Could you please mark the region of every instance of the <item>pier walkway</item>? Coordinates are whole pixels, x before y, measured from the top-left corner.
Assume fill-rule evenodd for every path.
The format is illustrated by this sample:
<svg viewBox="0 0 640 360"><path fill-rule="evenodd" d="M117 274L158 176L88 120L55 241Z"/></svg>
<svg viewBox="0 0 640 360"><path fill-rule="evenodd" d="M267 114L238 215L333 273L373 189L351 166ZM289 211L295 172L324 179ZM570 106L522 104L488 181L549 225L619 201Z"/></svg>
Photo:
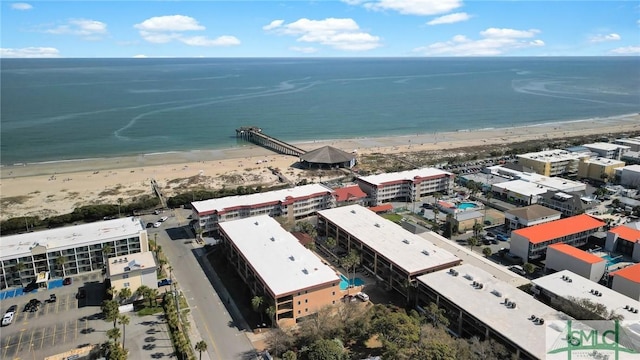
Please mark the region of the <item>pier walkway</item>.
<svg viewBox="0 0 640 360"><path fill-rule="evenodd" d="M236 128L236 135L237 137L282 154L296 156L300 156L306 153L306 151L295 146L263 133L261 128L252 126Z"/></svg>

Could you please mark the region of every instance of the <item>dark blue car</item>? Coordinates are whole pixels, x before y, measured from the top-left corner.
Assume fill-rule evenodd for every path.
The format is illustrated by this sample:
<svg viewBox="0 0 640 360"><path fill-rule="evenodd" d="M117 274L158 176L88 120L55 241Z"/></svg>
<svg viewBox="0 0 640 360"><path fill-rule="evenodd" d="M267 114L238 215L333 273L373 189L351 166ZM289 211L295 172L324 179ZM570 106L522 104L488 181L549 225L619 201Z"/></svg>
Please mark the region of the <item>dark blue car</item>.
<svg viewBox="0 0 640 360"><path fill-rule="evenodd" d="M171 285L171 280L169 279L164 279L159 281L158 282L158 287L166 286Z"/></svg>
<svg viewBox="0 0 640 360"><path fill-rule="evenodd" d="M508 241L509 237L503 234L499 234L495 237L499 240L502 241Z"/></svg>

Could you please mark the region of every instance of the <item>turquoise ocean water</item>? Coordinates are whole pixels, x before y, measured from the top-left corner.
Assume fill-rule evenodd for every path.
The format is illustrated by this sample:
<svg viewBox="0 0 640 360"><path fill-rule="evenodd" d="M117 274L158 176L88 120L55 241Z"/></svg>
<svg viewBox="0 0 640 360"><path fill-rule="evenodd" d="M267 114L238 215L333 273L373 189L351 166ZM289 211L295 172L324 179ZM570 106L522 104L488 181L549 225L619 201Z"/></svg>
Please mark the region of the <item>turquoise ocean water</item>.
<svg viewBox="0 0 640 360"><path fill-rule="evenodd" d="M593 57L589 58L477 58L225 59L5 59L1 61L0 160L2 165L20 163L140 154L197 149L214 149L238 146L234 128L245 125L255 125L286 141L296 141L410 134L513 126L625 114L640 112L640 57Z"/></svg>

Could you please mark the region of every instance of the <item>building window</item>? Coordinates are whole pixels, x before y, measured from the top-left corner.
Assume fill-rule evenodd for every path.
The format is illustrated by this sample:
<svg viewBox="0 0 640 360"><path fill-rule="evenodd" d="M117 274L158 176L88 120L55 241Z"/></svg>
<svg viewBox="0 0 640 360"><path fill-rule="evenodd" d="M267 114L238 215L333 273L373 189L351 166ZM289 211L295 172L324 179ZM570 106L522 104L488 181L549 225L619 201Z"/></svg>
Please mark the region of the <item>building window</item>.
<svg viewBox="0 0 640 360"><path fill-rule="evenodd" d="M334 301L333 299L332 304L335 304L335 300Z"/></svg>
<svg viewBox="0 0 640 360"><path fill-rule="evenodd" d="M308 308L305 308L305 312L308 312Z"/></svg>
<svg viewBox="0 0 640 360"><path fill-rule="evenodd" d="M296 302L299 304L297 305L301 305L301 301Z"/></svg>
<svg viewBox="0 0 640 360"><path fill-rule="evenodd" d="M129 274L123 274L123 279L127 279L129 276Z"/></svg>
<svg viewBox="0 0 640 360"><path fill-rule="evenodd" d="M299 309L297 313L300 314L301 314L301 311Z"/></svg>
<svg viewBox="0 0 640 360"><path fill-rule="evenodd" d="M334 292L333 290L332 295L335 296L335 291Z"/></svg>
<svg viewBox="0 0 640 360"><path fill-rule="evenodd" d="M305 303L308 303L308 299L305 299Z"/></svg>
<svg viewBox="0 0 640 360"><path fill-rule="evenodd" d="M130 287L130 283L128 282L126 282L122 285L126 288Z"/></svg>

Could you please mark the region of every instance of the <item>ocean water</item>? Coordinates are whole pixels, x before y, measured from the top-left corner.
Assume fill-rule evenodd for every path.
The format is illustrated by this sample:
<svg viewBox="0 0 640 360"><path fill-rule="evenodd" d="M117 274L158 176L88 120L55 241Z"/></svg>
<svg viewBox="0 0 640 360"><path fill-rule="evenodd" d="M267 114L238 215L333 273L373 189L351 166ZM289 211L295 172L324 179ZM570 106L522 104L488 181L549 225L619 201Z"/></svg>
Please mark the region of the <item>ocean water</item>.
<svg viewBox="0 0 640 360"><path fill-rule="evenodd" d="M248 125L260 126L267 133L287 141L297 141L411 134L524 125L634 113L640 112L640 57L592 57L588 58L431 58L267 59L3 59L1 63L0 164L8 164L127 155L198 149L215 149L239 146L234 129Z"/></svg>

